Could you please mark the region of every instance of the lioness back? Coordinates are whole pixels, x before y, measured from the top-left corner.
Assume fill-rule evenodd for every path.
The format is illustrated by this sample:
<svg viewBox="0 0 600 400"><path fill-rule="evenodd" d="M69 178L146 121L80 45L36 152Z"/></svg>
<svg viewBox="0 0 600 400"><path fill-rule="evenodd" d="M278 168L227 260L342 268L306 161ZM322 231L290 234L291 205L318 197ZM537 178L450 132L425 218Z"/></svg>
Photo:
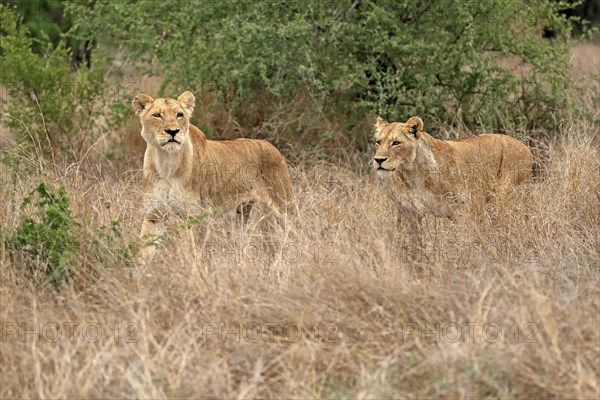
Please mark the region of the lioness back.
<svg viewBox="0 0 600 400"><path fill-rule="evenodd" d="M261 198L256 200L266 202L282 213L295 213L295 209L292 204L294 197L286 163L280 152L270 143L264 140L248 139L236 139L232 140L205 140L206 151L197 174L194 175L192 186L207 188L206 195L215 203L226 203L239 201L239 197L245 197L242 193L260 193ZM198 142L197 148L202 148L202 141L204 136L198 128L191 126L190 133L194 136L193 140Z"/></svg>
<svg viewBox="0 0 600 400"><path fill-rule="evenodd" d="M513 137L501 134L481 134L473 137L455 140L443 141L454 149L453 154L459 164L473 167L472 174L488 174L490 179L506 179L515 185L528 181L532 175L533 158L532 153L526 145ZM441 148L438 157L443 157L445 153Z"/></svg>

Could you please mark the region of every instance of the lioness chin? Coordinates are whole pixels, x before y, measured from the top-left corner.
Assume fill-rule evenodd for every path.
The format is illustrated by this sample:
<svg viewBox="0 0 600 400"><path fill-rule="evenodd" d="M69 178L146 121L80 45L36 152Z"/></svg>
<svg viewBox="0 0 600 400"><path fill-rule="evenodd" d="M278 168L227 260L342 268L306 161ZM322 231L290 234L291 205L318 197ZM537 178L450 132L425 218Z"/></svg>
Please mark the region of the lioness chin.
<svg viewBox="0 0 600 400"><path fill-rule="evenodd" d="M294 196L290 178L284 158L276 148L267 141L244 139L216 141L207 139L202 131L189 123L195 104L195 97L187 90L176 99L168 98L155 99L145 94L138 94L132 101L133 110L139 116L142 128L141 134L147 144L143 166L144 216L140 237L161 235L165 228L165 218L170 214L186 217L196 215L212 207L238 207L238 213L247 221L253 202L263 202L270 206L280 219L295 214ZM155 255L155 245L148 245L141 250L142 261L150 261Z"/></svg>
<svg viewBox="0 0 600 400"><path fill-rule="evenodd" d="M404 123L399 122L389 123L378 117L375 124L376 151L372 163L373 168L378 177L386 181L390 195L403 215L413 222L421 220L427 213L441 216L452 217L455 203L473 194L488 193L499 185L516 184L528 181L532 174L533 158L532 153L526 145L508 135L496 134L483 134L463 139L446 141L433 138L424 131L424 124L420 117L412 117Z"/></svg>

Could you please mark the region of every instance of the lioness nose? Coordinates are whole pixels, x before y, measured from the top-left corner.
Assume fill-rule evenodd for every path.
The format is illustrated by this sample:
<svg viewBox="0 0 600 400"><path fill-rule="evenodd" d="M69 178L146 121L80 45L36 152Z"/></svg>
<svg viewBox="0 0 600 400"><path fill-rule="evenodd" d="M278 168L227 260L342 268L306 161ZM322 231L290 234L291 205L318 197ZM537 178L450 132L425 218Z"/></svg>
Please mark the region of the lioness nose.
<svg viewBox="0 0 600 400"><path fill-rule="evenodd" d="M375 157L374 160L380 165L385 161L387 160L387 157Z"/></svg>
<svg viewBox="0 0 600 400"><path fill-rule="evenodd" d="M173 137L181 130L179 129L165 129L165 132Z"/></svg>

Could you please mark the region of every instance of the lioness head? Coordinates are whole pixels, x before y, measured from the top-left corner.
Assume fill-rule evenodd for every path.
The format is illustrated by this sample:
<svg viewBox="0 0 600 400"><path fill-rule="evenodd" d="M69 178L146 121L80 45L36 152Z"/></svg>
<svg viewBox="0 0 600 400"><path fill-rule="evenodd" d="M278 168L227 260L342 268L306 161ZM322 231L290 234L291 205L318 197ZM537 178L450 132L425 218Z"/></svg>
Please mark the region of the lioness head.
<svg viewBox="0 0 600 400"><path fill-rule="evenodd" d="M418 117L412 117L405 123L389 123L378 116L375 126L376 151L372 162L373 168L380 177L385 177L401 166L408 166L415 160L418 142L421 140L421 133L424 127L423 121Z"/></svg>
<svg viewBox="0 0 600 400"><path fill-rule="evenodd" d="M141 134L144 139L149 145L158 147L166 151L171 152L179 151L183 143L187 140L189 132L189 120L193 112L195 104L195 98L191 92L187 91L178 96L177 100L169 98L159 98L155 100L151 96L144 94L139 94L132 100L132 108L139 117L141 122L142 128Z"/></svg>

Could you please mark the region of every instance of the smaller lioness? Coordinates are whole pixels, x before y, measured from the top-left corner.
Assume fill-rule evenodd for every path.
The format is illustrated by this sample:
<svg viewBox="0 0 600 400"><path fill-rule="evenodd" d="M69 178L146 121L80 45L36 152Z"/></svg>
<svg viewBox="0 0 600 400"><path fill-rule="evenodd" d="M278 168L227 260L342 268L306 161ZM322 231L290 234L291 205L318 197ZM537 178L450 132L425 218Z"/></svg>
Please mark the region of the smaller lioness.
<svg viewBox="0 0 600 400"><path fill-rule="evenodd" d="M435 139L424 131L424 122L418 117L412 117L406 122L389 123L378 116L375 125L376 150L372 163L378 177L387 180L389 192L399 209L410 218L420 220L427 214L450 217L454 214L452 205L474 194L484 194L493 191L497 185L516 184L527 181L532 174L533 158L532 153L526 145L509 136L500 134L483 134L463 139L446 141Z"/></svg>
<svg viewBox="0 0 600 400"><path fill-rule="evenodd" d="M278 150L267 141L246 139L214 141L207 140L203 132L189 122L195 106L195 97L187 90L176 99L168 98L155 99L145 94L139 94L132 100L132 106L142 125L141 135L147 143L143 166L144 216L140 237L161 235L165 228L164 221L170 213L184 218L202 213L212 207L226 208L238 206L238 213L247 219L252 205L255 201L267 203L280 219L295 214L294 194L285 160ZM154 244L142 248L141 257L143 261L151 261L155 252Z"/></svg>

